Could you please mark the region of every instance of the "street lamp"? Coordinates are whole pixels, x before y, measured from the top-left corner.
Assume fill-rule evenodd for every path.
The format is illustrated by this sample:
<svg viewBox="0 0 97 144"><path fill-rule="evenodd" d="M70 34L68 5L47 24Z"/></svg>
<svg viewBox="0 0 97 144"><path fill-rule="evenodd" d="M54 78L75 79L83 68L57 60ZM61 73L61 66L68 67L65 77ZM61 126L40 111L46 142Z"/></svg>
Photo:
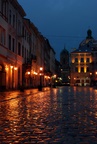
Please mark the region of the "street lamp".
<svg viewBox="0 0 97 144"><path fill-rule="evenodd" d="M42 77L43 71L43 67L40 67L40 73L39 71L40 79L40 84L38 88L40 92L41 90L42 92Z"/></svg>

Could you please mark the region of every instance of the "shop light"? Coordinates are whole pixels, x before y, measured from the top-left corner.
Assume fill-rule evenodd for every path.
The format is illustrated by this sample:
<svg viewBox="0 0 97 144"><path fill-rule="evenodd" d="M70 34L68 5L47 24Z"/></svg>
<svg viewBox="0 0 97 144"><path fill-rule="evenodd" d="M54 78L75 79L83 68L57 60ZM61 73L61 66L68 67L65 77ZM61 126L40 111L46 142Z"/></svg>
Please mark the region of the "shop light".
<svg viewBox="0 0 97 144"><path fill-rule="evenodd" d="M27 74L30 75L30 72L28 70Z"/></svg>
<svg viewBox="0 0 97 144"><path fill-rule="evenodd" d="M10 68L12 69L13 67L11 64Z"/></svg>
<svg viewBox="0 0 97 144"><path fill-rule="evenodd" d="M14 70L17 70L17 67L14 67Z"/></svg>
<svg viewBox="0 0 97 144"><path fill-rule="evenodd" d="M8 67L6 66L5 65L5 70L8 71Z"/></svg>
<svg viewBox="0 0 97 144"><path fill-rule="evenodd" d="M42 69L44 68L40 67L40 71L44 70Z"/></svg>

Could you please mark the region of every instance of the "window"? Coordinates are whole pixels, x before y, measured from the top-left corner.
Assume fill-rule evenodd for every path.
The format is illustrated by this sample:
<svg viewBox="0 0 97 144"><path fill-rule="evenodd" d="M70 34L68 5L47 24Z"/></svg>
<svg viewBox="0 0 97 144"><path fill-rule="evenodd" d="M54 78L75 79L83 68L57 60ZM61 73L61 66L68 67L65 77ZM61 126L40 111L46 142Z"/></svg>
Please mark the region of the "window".
<svg viewBox="0 0 97 144"><path fill-rule="evenodd" d="M11 9L9 12L9 24L11 24Z"/></svg>
<svg viewBox="0 0 97 144"><path fill-rule="evenodd" d="M1 26L0 29L0 43L3 45L5 45L5 28L4 30Z"/></svg>
<svg viewBox="0 0 97 144"><path fill-rule="evenodd" d="M89 62L90 61L88 57L86 60L86 62Z"/></svg>
<svg viewBox="0 0 97 144"><path fill-rule="evenodd" d="M22 36L24 36L24 26L22 26Z"/></svg>
<svg viewBox="0 0 97 144"><path fill-rule="evenodd" d="M15 52L15 39L13 37L12 42L12 51Z"/></svg>
<svg viewBox="0 0 97 144"><path fill-rule="evenodd" d="M13 15L13 26L15 29L15 15Z"/></svg>
<svg viewBox="0 0 97 144"><path fill-rule="evenodd" d="M22 57L24 57L24 46L22 46Z"/></svg>
<svg viewBox="0 0 97 144"><path fill-rule="evenodd" d="M19 19L18 22L18 34L21 35L21 23Z"/></svg>
<svg viewBox="0 0 97 144"><path fill-rule="evenodd" d="M6 2L5 2L2 0L0 2L1 9L1 13L2 19L3 17L6 21L7 20L6 15L7 17L7 6Z"/></svg>
<svg viewBox="0 0 97 144"><path fill-rule="evenodd" d="M26 39L26 29L25 32L25 36L24 34L25 37L25 41Z"/></svg>
<svg viewBox="0 0 97 144"><path fill-rule="evenodd" d="M78 72L78 67L75 67L75 72Z"/></svg>
<svg viewBox="0 0 97 144"><path fill-rule="evenodd" d="M84 58L81 58L81 62L84 62Z"/></svg>
<svg viewBox="0 0 97 144"><path fill-rule="evenodd" d="M9 50L11 50L11 35L9 35Z"/></svg>
<svg viewBox="0 0 97 144"><path fill-rule="evenodd" d="M78 58L75 58L75 62L78 62Z"/></svg>
<svg viewBox="0 0 97 144"><path fill-rule="evenodd" d="M89 72L89 67L87 67L87 72Z"/></svg>
<svg viewBox="0 0 97 144"><path fill-rule="evenodd" d="M21 55L21 45L22 44L18 43L18 55Z"/></svg>
<svg viewBox="0 0 97 144"><path fill-rule="evenodd" d="M29 33L27 33L27 41L29 44L29 37L30 39Z"/></svg>
<svg viewBox="0 0 97 144"><path fill-rule="evenodd" d="M84 72L84 67L81 67L81 72Z"/></svg>

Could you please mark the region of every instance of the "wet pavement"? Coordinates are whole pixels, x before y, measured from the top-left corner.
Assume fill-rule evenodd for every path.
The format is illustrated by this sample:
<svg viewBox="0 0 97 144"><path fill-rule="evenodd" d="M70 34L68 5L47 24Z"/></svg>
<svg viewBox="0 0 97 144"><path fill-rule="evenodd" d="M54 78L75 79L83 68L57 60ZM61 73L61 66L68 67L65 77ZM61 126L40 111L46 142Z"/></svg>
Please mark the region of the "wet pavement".
<svg viewBox="0 0 97 144"><path fill-rule="evenodd" d="M23 92L15 91L17 92L1 92L0 95L0 144L97 144L97 90L89 87L74 87L64 86L66 87L53 88L42 91L39 92L37 89L31 90L27 90Z"/></svg>

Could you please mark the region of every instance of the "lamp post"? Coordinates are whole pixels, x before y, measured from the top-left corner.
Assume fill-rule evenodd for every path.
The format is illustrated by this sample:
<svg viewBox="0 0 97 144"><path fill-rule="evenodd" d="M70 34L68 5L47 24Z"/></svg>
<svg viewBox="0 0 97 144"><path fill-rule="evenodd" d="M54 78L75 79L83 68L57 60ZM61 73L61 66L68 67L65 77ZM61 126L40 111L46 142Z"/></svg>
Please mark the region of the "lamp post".
<svg viewBox="0 0 97 144"><path fill-rule="evenodd" d="M38 89L40 91L42 91L42 77L43 71L43 67L40 67L40 74L39 72L40 78L40 83Z"/></svg>

